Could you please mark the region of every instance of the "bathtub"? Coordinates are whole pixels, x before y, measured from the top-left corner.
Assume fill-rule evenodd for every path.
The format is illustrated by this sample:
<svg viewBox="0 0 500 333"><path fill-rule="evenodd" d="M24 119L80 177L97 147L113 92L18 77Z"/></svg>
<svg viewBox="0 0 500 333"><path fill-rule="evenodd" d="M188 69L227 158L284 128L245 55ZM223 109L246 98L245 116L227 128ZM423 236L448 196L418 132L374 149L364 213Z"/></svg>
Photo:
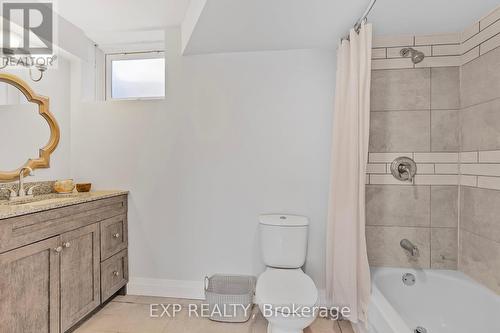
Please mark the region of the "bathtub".
<svg viewBox="0 0 500 333"><path fill-rule="evenodd" d="M400 268L372 268L372 296L368 312L368 330L364 326L354 325L355 331L359 333L414 333L418 326L426 329L420 332L434 333L500 333L500 296L475 282L460 272L445 270L420 270ZM402 277L406 273L412 273L416 278L415 284L411 286L404 285Z"/></svg>

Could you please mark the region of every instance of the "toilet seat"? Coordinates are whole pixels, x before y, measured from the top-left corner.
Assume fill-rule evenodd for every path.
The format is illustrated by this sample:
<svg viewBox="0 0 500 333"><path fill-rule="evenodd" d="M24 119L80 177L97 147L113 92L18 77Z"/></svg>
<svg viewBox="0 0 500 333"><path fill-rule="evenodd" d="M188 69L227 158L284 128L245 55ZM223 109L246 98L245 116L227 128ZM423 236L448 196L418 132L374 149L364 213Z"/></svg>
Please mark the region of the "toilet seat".
<svg viewBox="0 0 500 333"><path fill-rule="evenodd" d="M318 291L312 279L300 269L269 269L260 275L257 282L256 291L256 296L259 304L266 304L272 307L284 307L286 313L288 308L293 311L297 311L297 307L312 307L316 305L318 298Z"/></svg>

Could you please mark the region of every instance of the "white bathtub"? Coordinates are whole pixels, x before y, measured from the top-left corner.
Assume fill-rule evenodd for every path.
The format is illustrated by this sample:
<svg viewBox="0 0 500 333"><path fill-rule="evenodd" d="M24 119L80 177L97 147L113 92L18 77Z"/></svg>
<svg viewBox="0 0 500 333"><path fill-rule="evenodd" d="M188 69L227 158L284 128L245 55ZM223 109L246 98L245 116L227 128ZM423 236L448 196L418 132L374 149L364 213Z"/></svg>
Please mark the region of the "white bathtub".
<svg viewBox="0 0 500 333"><path fill-rule="evenodd" d="M500 333L500 297L491 291L475 282L460 272L444 270L421 270L398 268L372 268L372 298L369 307L369 326L368 330L356 324L355 330L360 333L413 333L418 326L423 327L430 333ZM403 273L413 273L416 277L416 283L412 286L406 286L402 281Z"/></svg>

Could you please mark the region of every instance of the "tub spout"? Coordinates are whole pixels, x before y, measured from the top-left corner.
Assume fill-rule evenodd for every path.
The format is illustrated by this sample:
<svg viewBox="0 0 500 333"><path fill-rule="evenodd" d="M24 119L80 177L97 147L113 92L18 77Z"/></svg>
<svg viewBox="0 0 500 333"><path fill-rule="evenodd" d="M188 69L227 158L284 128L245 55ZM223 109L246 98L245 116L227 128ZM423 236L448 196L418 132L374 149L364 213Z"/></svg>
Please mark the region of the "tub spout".
<svg viewBox="0 0 500 333"><path fill-rule="evenodd" d="M407 239L404 239L400 241L400 245L404 250L408 251L412 258L413 257L418 257L419 255L419 250L417 246Z"/></svg>

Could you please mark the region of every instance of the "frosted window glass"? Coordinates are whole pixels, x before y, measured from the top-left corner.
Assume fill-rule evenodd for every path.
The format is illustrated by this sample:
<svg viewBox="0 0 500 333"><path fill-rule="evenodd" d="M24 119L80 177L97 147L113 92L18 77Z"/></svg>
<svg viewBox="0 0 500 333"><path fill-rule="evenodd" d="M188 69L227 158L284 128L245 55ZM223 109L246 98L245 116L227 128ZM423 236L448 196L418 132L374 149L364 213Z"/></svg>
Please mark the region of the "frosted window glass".
<svg viewBox="0 0 500 333"><path fill-rule="evenodd" d="M112 80L111 84L112 96L113 99L165 97L165 63L164 58L153 58L151 59L142 59L116 60L112 61Z"/></svg>

